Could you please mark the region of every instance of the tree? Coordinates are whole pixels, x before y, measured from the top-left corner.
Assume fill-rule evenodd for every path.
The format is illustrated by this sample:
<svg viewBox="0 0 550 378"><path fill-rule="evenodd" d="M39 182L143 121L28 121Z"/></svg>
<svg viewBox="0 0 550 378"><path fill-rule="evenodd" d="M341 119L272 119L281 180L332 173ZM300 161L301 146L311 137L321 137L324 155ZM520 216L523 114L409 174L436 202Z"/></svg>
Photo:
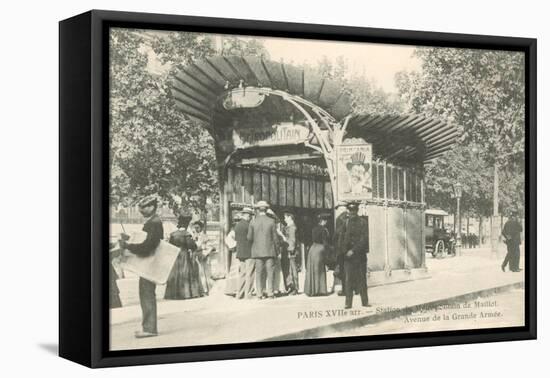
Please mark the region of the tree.
<svg viewBox="0 0 550 378"><path fill-rule="evenodd" d="M167 32L154 32L139 30L113 29L110 36L110 82L111 126L110 130L111 204L128 203L145 194L156 193L178 213L183 208L198 211L205 217L209 198L217 204L219 192L218 170L212 137L204 128L188 119L177 108L171 92L171 81L175 73L193 62L218 53L215 47L217 37L195 33ZM267 54L260 40L227 37L222 40L225 53L240 55Z"/></svg>
<svg viewBox="0 0 550 378"><path fill-rule="evenodd" d="M403 98L409 105L413 111L455 122L459 127L462 142L466 144L472 142L478 145L488 161L497 161L504 163L524 152L524 107L525 103L524 72L524 54L515 52L446 48L418 48L414 54L422 60L422 71L409 73L405 72L398 73L396 77L397 85Z"/></svg>
<svg viewBox="0 0 550 378"><path fill-rule="evenodd" d="M317 70L325 77L339 82L345 92L350 96L352 109L353 113L388 114L396 114L402 112L404 107L404 103L399 97L393 96L379 87L374 79L366 77L364 73L360 74L355 72L350 72L348 64L344 56L337 57L334 62L324 56L318 63Z"/></svg>
<svg viewBox="0 0 550 378"><path fill-rule="evenodd" d="M231 56L229 55L246 56L259 56L265 59L269 59L269 53L265 48L263 44L263 40L255 38L249 39L245 39L237 37L231 36L222 37L222 46L221 51L222 55Z"/></svg>
<svg viewBox="0 0 550 378"><path fill-rule="evenodd" d="M443 119L456 124L459 129L458 145L466 151L474 146L485 165L477 168L493 169L494 186L498 181L499 170L506 177L515 173L517 186L513 187L512 181L503 182L493 191L514 195L515 200L511 201L522 207L524 179L516 169L524 165L524 111L525 99L524 76L524 54L515 52L480 50L473 49L427 48L416 48L415 55L422 60L422 72L401 72L395 78L402 98L413 112ZM448 153L438 160L445 160L449 170L440 172L449 178L458 175L461 163L453 164L459 156ZM477 191L490 191L490 187L469 185L479 181L479 171L466 166L471 175L464 177L464 184ZM440 187L426 188L433 193ZM486 205L481 202L476 205L482 208ZM481 197L488 197L485 192Z"/></svg>
<svg viewBox="0 0 550 378"><path fill-rule="evenodd" d="M175 71L196 60L214 53L212 41L190 33L153 33L124 29L113 29L110 40L111 139L111 203L128 202L144 194L157 193L166 201L175 206L182 203L194 209L205 209L207 197L216 196L217 179L215 162L211 139L207 132L187 119L177 109L170 90L170 77Z"/></svg>
<svg viewBox="0 0 550 378"><path fill-rule="evenodd" d="M469 147L459 146L452 150L443 158L437 159L426 166L425 182L426 186L426 196L430 206L439 208L455 213L456 201L454 197L454 187L458 182L463 185L461 204L462 212L470 215L487 216L491 214L492 172L490 168L476 150Z"/></svg>

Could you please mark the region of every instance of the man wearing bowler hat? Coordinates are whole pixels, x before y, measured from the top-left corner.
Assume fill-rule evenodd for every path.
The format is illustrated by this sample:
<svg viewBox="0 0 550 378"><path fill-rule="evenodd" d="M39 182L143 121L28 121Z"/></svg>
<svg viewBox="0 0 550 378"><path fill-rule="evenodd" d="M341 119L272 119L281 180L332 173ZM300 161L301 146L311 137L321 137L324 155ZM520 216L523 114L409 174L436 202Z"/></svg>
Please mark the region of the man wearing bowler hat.
<svg viewBox="0 0 550 378"><path fill-rule="evenodd" d="M369 249L368 228L368 217L359 217L358 213L359 203L349 203L347 207L349 214L341 231L343 234L341 238L340 252L343 254L344 276L345 308L351 308L352 304L354 291L360 294L363 307L368 305L368 295L366 278L367 268L367 254Z"/></svg>
<svg viewBox="0 0 550 378"><path fill-rule="evenodd" d="M132 253L139 256L146 257L152 255L162 239L164 234L162 222L156 213L157 209L157 200L155 196L149 196L142 199L138 204L140 212L146 220L142 230L147 234L145 240L140 243L128 243L129 235L123 234L120 243L121 247L128 250ZM142 330L136 331L135 336L140 338L156 336L158 334L157 327L157 311L155 289L156 291L156 284L140 276L139 281L139 295L142 312Z"/></svg>
<svg viewBox="0 0 550 378"><path fill-rule="evenodd" d="M265 285L268 298L274 298L274 275L275 259L277 256L275 246L277 235L275 220L267 216L267 211L269 204L265 201L259 201L255 206L258 211L257 215L251 222L248 229L247 240L252 243L251 248L251 255L255 262L256 286L256 292L259 299L265 298L263 293ZM266 280L264 274L264 270L267 277L267 286L265 284Z"/></svg>

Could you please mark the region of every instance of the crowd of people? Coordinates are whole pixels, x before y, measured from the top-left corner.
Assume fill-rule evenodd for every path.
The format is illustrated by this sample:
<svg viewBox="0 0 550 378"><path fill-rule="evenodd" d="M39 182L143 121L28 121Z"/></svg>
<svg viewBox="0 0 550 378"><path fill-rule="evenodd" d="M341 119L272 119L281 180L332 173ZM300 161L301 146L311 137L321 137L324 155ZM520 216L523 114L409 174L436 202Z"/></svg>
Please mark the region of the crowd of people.
<svg viewBox="0 0 550 378"><path fill-rule="evenodd" d="M208 243L207 234L203 232L204 224L200 221L195 221L190 227L192 216L179 216L177 229L170 234L168 242L180 249L166 284L165 299L185 299L201 297L208 295L211 285L211 275L208 257L212 250ZM139 210L145 220L142 230L146 235L145 240L138 243L130 242L130 235L122 233L119 242L120 250L126 250L135 255L144 257L152 255L164 237L164 229L162 221L157 214L158 203L156 196L147 196L138 203ZM156 284L143 277L139 277L139 298L142 311L142 329L136 332L135 337L140 338L157 336ZM116 282L116 273L110 263L110 308L122 307ZM116 247L112 245L112 250L116 251Z"/></svg>
<svg viewBox="0 0 550 378"><path fill-rule="evenodd" d="M235 213L231 230L225 239L226 244L232 257L226 290L226 294L233 295L238 299L249 299L255 296L259 299L272 298L283 295L295 295L300 292L299 273L302 267L300 244L298 240L298 230L293 212L288 211L284 212L282 222L265 201L259 201L256 205L256 211L247 207ZM313 229L313 242L308 251L305 265L307 274L303 291L307 296L319 296L328 295L325 263L326 257L330 250L329 245L329 232L326 226L329 215L322 214L318 216L318 223Z"/></svg>
<svg viewBox="0 0 550 378"><path fill-rule="evenodd" d="M461 236L462 248L470 248L470 249L474 248L478 248L480 245L480 241L478 235L477 235L473 233L462 233Z"/></svg>
<svg viewBox="0 0 550 378"><path fill-rule="evenodd" d="M340 204L347 209L337 218L334 235L330 235L327 225L330 215L318 215L316 226L311 230L311 243L308 247L304 264L302 264L299 243L297 239L298 231L294 214L289 211L284 212L282 222L266 201L259 201L255 206L255 210L246 207L239 211L232 228L224 240L236 258L227 281L233 274L236 278L235 287L231 290L237 299L272 299L279 295L296 295L302 292L307 296L322 296L330 294L327 283L327 273L331 271L335 278L342 281L342 290L339 295L345 296L345 308L351 308L354 294L360 294L363 307L369 305L366 280L368 244L368 217L358 216L358 203ZM180 249L166 285L165 299L184 299L200 297L208 294L210 289L207 238L200 221L190 225L191 216L179 216L177 230L170 233L169 242ZM119 247L141 257L153 254L163 237L163 225L157 213L157 198L147 197L139 202L139 210L145 219L143 230L147 235L144 241L137 243L129 243L130 236L122 233ZM134 334L138 338L157 336L156 284L140 276L139 281L139 296L142 313L142 328ZM118 300L110 302L112 307L120 307L116 282L112 282L111 296ZM306 267L304 287L300 288L299 272L302 266Z"/></svg>
<svg viewBox="0 0 550 378"><path fill-rule="evenodd" d="M301 262L300 244L297 239L298 231L294 214L290 211L284 211L282 222L265 201L259 201L255 206L255 210L246 207L235 214L233 226L225 239L226 244L234 257L227 282L226 294L234 295L238 299L272 299L282 295L295 295L302 292L307 296L324 296L333 292L334 286L328 284L330 274L333 283L339 280L342 284L340 295L346 296L345 307L350 309L354 292L360 294L363 306L368 306L368 298L366 281L368 244L368 217L358 215L358 203L341 204L345 209L337 219L334 235L330 235L327 225L331 214L318 214L316 225L311 229L311 242L306 250L304 263ZM298 273L303 266L305 270L304 288L300 288Z"/></svg>

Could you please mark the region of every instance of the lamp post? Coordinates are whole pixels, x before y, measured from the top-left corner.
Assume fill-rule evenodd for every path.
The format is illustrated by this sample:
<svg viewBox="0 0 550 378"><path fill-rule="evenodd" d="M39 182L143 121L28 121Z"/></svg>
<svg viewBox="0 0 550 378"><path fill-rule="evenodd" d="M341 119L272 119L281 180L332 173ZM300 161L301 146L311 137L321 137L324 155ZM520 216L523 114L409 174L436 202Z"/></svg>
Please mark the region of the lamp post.
<svg viewBox="0 0 550 378"><path fill-rule="evenodd" d="M458 222L457 241L456 250L458 256L459 254L460 257L462 244L461 235L462 231L461 224L460 203L460 201L462 194L462 184L458 183L454 185L454 195L457 201L457 212Z"/></svg>

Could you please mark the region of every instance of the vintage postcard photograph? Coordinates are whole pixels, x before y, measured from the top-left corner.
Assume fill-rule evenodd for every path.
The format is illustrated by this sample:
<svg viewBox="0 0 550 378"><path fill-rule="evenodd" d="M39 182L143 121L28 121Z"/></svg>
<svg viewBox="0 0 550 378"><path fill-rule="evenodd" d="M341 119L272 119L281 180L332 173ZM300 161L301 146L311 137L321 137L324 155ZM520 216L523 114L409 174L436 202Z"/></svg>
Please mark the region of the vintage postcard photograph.
<svg viewBox="0 0 550 378"><path fill-rule="evenodd" d="M109 29L109 172L110 236L108 254L109 312L109 350L115 351L428 332L525 327L525 247L525 155L525 53L516 51L454 48L136 29L114 27Z"/></svg>

